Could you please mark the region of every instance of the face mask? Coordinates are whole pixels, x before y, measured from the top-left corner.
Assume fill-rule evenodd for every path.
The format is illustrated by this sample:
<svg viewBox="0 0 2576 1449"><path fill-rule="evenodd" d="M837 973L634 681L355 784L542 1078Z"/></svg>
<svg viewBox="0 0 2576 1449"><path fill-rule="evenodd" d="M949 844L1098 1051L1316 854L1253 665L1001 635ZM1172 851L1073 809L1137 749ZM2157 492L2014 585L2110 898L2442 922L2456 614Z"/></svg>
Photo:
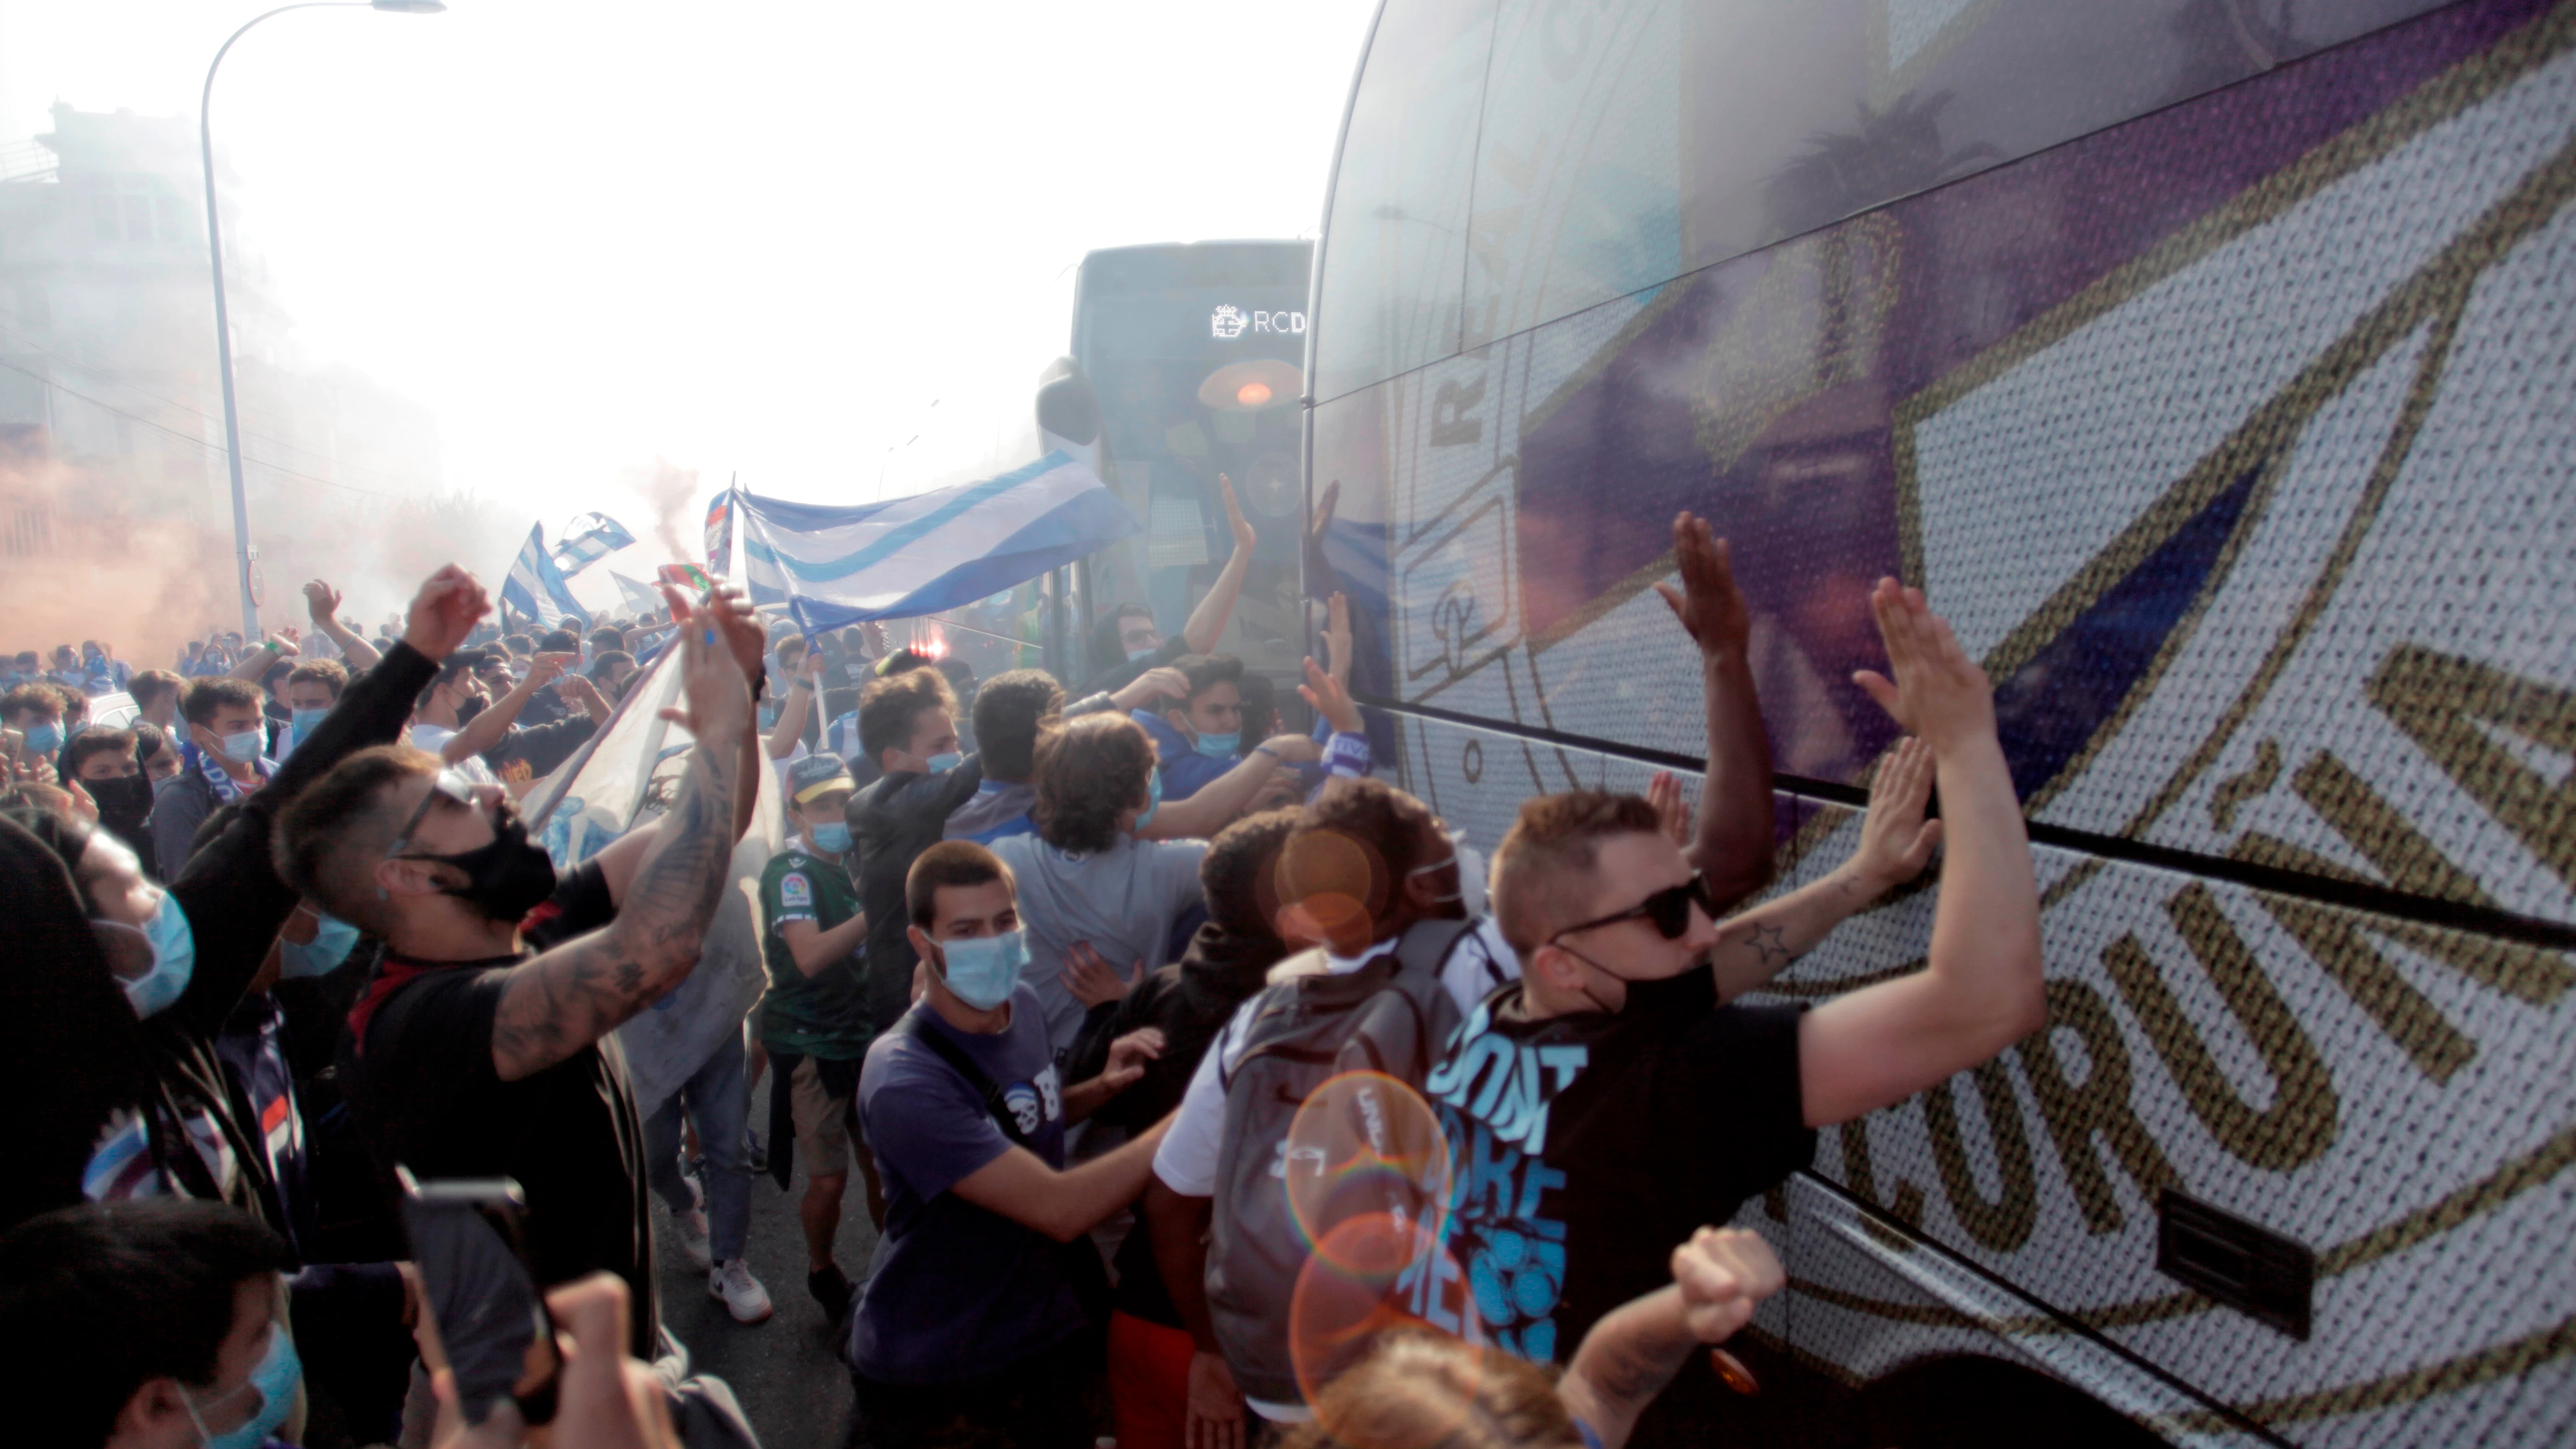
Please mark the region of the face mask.
<svg viewBox="0 0 2576 1449"><path fill-rule="evenodd" d="M281 939L281 976L286 979L307 979L329 974L346 960L358 942L360 931L353 925L317 912L318 927L313 941L301 944Z"/></svg>
<svg viewBox="0 0 2576 1449"><path fill-rule="evenodd" d="M926 764L928 774L935 775L942 774L961 765L963 757L961 753L954 751L949 751L930 757Z"/></svg>
<svg viewBox="0 0 2576 1449"><path fill-rule="evenodd" d="M24 732L26 749L32 754L50 756L59 752L63 744L63 733L59 725L49 722L29 726Z"/></svg>
<svg viewBox="0 0 2576 1449"><path fill-rule="evenodd" d="M809 824L808 835L816 849L828 854L837 855L847 852L852 845L852 834L846 821L829 821L819 824Z"/></svg>
<svg viewBox="0 0 2576 1449"><path fill-rule="evenodd" d="M1237 752L1242 732L1238 731L1222 734L1202 733L1196 738L1195 747L1198 754L1212 758L1230 758Z"/></svg>
<svg viewBox="0 0 2576 1449"><path fill-rule="evenodd" d="M1464 862L1458 839L1454 833L1446 835L1451 853L1444 859L1415 867L1407 872L1408 877L1427 875L1455 866L1459 868L1461 889L1445 895L1430 897L1433 902L1441 904L1455 904L1464 901Z"/></svg>
<svg viewBox="0 0 2576 1449"><path fill-rule="evenodd" d="M1024 930L1015 930L995 936L952 940L941 943L943 980L959 999L976 1010L993 1010L1009 999L1029 958Z"/></svg>
<svg viewBox="0 0 2576 1449"><path fill-rule="evenodd" d="M461 729L471 722L486 706L487 701L478 695L469 695L457 704L455 711L457 719L457 727Z"/></svg>
<svg viewBox="0 0 2576 1449"><path fill-rule="evenodd" d="M141 933L151 949L151 970L139 977L119 979L138 1019L148 1019L175 1003L185 992L193 975L194 955L193 932L181 907L173 896L164 891L154 915L142 926Z"/></svg>
<svg viewBox="0 0 2576 1449"><path fill-rule="evenodd" d="M84 781L84 787L98 805L102 823L129 831L139 828L149 814L153 804L153 788L151 779L139 774L134 776Z"/></svg>
<svg viewBox="0 0 2576 1449"><path fill-rule="evenodd" d="M301 1376L301 1365L289 1334L279 1325L272 1324L268 1349L242 1389L259 1393L262 1405L245 1423L219 1436L210 1434L192 1397L185 1401L205 1449L257 1449L292 1411Z"/></svg>
<svg viewBox="0 0 2576 1449"><path fill-rule="evenodd" d="M1156 815L1163 800L1164 792L1160 770L1150 770L1149 775L1149 806L1137 818L1132 828L1140 833Z"/></svg>
<svg viewBox="0 0 2576 1449"><path fill-rule="evenodd" d="M331 711L326 708L294 709L291 714L293 737L298 743L307 740Z"/></svg>
<svg viewBox="0 0 2576 1449"><path fill-rule="evenodd" d="M450 855L425 855L417 857L452 865L469 877L463 886L443 888L449 893L471 904L488 920L515 922L551 895L557 886L557 873L548 852L530 840L526 821L513 816L500 825L493 842L474 850Z"/></svg>
<svg viewBox="0 0 2576 1449"><path fill-rule="evenodd" d="M220 737L220 753L232 763L245 764L253 763L259 758L264 736L258 729Z"/></svg>
<svg viewBox="0 0 2576 1449"><path fill-rule="evenodd" d="M1151 658L1157 651L1160 646L1150 646L1143 648L1126 651L1125 658L1130 663L1142 662Z"/></svg>

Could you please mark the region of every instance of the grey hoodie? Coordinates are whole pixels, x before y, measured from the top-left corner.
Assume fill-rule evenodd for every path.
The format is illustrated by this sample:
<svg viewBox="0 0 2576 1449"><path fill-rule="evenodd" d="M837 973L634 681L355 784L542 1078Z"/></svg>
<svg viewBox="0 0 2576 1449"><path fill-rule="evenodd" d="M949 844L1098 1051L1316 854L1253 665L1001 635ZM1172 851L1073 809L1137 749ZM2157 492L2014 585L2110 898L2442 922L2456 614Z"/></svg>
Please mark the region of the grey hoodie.
<svg viewBox="0 0 2576 1449"><path fill-rule="evenodd" d="M1079 856L1047 844L1032 833L1001 838L990 846L1017 878L1017 908L1027 933L1030 958L1021 979L1036 992L1046 1012L1050 1044L1060 1062L1080 1031L1087 1010L1062 982L1068 947L1086 941L1125 980L1140 962L1148 972L1166 963L1166 949L1175 921L1202 898L1197 868L1208 847L1206 841L1145 841L1125 836L1111 850Z"/></svg>

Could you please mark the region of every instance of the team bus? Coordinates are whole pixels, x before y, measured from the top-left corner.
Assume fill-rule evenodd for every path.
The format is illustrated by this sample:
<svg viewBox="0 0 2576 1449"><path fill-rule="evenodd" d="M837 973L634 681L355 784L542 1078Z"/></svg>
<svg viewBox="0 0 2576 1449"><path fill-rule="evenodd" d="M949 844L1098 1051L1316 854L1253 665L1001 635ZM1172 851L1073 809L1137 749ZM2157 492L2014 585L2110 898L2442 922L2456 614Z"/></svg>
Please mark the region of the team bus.
<svg viewBox="0 0 2576 1449"><path fill-rule="evenodd" d="M1755 613L1756 672L1776 760L1780 889L1813 880L1853 848L1865 774L1894 729L1849 679L1881 659L1863 595L1884 574L1921 586L1990 673L2043 889L2049 1025L1988 1066L1821 1138L1812 1168L1744 1217L1780 1245L1792 1283L1756 1320L1765 1383L1810 1387L1814 1427L1905 1386L2042 1375L2172 1444L2566 1444L2576 1429L2576 460L2576 5L2535 0L1383 0L1349 104L1315 263L1304 486L1323 536L1306 587L1346 589L1362 614L1358 687L1392 721L1403 783L1489 852L1525 796L1583 784L1626 789L1704 757L1697 674L1661 600L1676 509L1715 519ZM1920 963L1935 891L1915 890L1850 921L1776 985L1814 999ZM1537 1254L1462 1268L1500 1293L1549 1268Z"/></svg>
<svg viewBox="0 0 2576 1449"><path fill-rule="evenodd" d="M1263 672L1286 680L1296 667L1306 626L1298 601L1302 498L1298 460L1311 242L1291 240L1152 245L1099 250L1085 255L1078 275L1071 362L1095 398L1101 437L1098 471L1144 525L1144 534L1088 560L1076 596L1084 614L1104 618L1120 603L1146 603L1168 635L1176 633L1232 552L1231 534L1218 480L1227 477L1259 540L1223 646Z"/></svg>

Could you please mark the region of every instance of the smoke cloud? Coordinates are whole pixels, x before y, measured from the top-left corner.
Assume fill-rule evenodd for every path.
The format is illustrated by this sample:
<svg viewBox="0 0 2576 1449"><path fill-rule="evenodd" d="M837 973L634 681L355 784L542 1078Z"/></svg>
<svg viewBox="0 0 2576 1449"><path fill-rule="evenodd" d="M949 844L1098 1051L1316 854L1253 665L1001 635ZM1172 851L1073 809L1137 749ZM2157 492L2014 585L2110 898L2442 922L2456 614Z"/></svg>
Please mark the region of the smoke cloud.
<svg viewBox="0 0 2576 1449"><path fill-rule="evenodd" d="M699 471L680 468L657 456L651 467L627 470L626 484L633 491L646 499L655 510L654 533L675 563L696 558L698 552L688 544L684 526L692 521L692 506L697 498Z"/></svg>

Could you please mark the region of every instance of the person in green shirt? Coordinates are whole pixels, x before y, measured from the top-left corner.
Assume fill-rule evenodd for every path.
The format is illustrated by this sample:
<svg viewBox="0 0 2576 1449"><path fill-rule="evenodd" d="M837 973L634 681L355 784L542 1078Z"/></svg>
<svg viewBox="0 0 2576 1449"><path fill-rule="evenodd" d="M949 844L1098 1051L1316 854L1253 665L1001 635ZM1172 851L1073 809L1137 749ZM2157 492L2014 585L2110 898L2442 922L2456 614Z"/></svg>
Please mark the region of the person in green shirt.
<svg viewBox="0 0 2576 1449"><path fill-rule="evenodd" d="M844 811L856 787L842 758L826 752L799 759L789 770L790 820L800 831L765 868L761 883L768 988L762 1009L762 1038L777 1074L772 1090L771 1171L783 1189L791 1180L793 1153L804 1154L809 1178L799 1211L809 1252L808 1288L836 1331L848 1312L853 1289L832 1255L850 1163L855 1153L864 1176L871 1217L883 1225L883 1198L872 1157L856 1136L853 1100L860 1069L873 1034L863 954L868 924L851 872L856 860Z"/></svg>

